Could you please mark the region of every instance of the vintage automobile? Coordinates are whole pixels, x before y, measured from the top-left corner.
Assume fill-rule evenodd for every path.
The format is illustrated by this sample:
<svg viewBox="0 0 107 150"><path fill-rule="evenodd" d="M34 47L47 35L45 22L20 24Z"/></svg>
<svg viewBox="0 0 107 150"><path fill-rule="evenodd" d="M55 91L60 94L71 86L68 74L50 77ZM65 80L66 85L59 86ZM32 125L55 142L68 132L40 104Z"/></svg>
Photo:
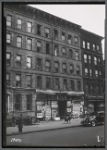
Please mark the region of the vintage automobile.
<svg viewBox="0 0 107 150"><path fill-rule="evenodd" d="M90 125L94 127L95 126L99 124L103 124L104 122L104 116L105 116L103 111L99 111L101 112L95 112L88 114L87 114L84 116L82 121L81 122L81 123L83 126Z"/></svg>

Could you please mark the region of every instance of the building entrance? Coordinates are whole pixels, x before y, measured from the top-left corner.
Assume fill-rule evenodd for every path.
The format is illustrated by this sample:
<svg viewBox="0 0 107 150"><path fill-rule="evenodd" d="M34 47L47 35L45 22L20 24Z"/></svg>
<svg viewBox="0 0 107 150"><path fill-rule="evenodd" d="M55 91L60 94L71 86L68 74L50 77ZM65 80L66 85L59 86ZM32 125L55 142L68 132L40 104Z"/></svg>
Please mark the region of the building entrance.
<svg viewBox="0 0 107 150"><path fill-rule="evenodd" d="M60 119L63 119L66 112L66 110L67 102L65 101L59 101L58 103L59 115Z"/></svg>

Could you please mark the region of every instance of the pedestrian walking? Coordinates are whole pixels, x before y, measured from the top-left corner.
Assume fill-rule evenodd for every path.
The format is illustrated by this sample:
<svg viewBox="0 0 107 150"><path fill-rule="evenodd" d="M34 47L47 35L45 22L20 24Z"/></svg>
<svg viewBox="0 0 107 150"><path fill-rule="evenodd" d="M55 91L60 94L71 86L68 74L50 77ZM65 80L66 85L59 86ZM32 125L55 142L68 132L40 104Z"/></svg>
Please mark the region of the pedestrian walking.
<svg viewBox="0 0 107 150"><path fill-rule="evenodd" d="M18 125L19 133L22 133L23 124L23 120L22 115L21 113L18 119Z"/></svg>

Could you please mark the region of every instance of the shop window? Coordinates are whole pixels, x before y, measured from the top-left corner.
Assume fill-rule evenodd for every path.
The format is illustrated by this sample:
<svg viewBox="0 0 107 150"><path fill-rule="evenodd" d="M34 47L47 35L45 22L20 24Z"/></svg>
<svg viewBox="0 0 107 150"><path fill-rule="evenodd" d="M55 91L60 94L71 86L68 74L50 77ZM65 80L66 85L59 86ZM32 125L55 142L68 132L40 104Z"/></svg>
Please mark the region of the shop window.
<svg viewBox="0 0 107 150"><path fill-rule="evenodd" d="M65 41L65 34L66 33L62 32L62 36L60 37L62 37L62 41Z"/></svg>
<svg viewBox="0 0 107 150"><path fill-rule="evenodd" d="M12 53L8 52L6 54L6 63L7 65L11 65L11 54Z"/></svg>
<svg viewBox="0 0 107 150"><path fill-rule="evenodd" d="M42 69L42 59L41 58L37 58L37 70L41 71Z"/></svg>
<svg viewBox="0 0 107 150"><path fill-rule="evenodd" d="M27 87L32 87L32 76L31 75L27 75L26 78L26 83Z"/></svg>
<svg viewBox="0 0 107 150"><path fill-rule="evenodd" d="M15 110L21 110L21 106L22 98L21 94L16 94L15 97Z"/></svg>
<svg viewBox="0 0 107 150"><path fill-rule="evenodd" d="M26 45L27 43L26 48L29 50L33 49L32 48L32 39L29 39L28 37L27 41Z"/></svg>
<svg viewBox="0 0 107 150"><path fill-rule="evenodd" d="M87 49L90 49L90 44L91 43L87 42Z"/></svg>
<svg viewBox="0 0 107 150"><path fill-rule="evenodd" d="M74 71L74 69L73 64L70 64L69 68L70 66L69 70L70 68L70 71L71 75Z"/></svg>
<svg viewBox="0 0 107 150"><path fill-rule="evenodd" d="M64 56L65 58L66 54L66 48L64 47L62 47L62 56Z"/></svg>
<svg viewBox="0 0 107 150"><path fill-rule="evenodd" d="M21 87L21 75L20 74L16 74L16 87Z"/></svg>
<svg viewBox="0 0 107 150"><path fill-rule="evenodd" d="M58 46L56 44L54 47L54 55L57 56L58 56Z"/></svg>
<svg viewBox="0 0 107 150"><path fill-rule="evenodd" d="M72 44L72 36L70 35L68 35L68 44Z"/></svg>
<svg viewBox="0 0 107 150"><path fill-rule="evenodd" d="M88 60L90 65L92 61L91 56L92 55L88 55Z"/></svg>
<svg viewBox="0 0 107 150"><path fill-rule="evenodd" d="M9 86L10 86L10 73L7 73L6 76L6 85Z"/></svg>
<svg viewBox="0 0 107 150"><path fill-rule="evenodd" d="M18 29L22 29L22 19L18 18L17 21L17 27Z"/></svg>
<svg viewBox="0 0 107 150"><path fill-rule="evenodd" d="M46 88L49 89L51 88L51 78L47 77L46 78Z"/></svg>
<svg viewBox="0 0 107 150"><path fill-rule="evenodd" d="M87 63L87 54L84 54L84 63Z"/></svg>
<svg viewBox="0 0 107 150"><path fill-rule="evenodd" d="M63 79L63 86L64 90L67 90L67 79Z"/></svg>
<svg viewBox="0 0 107 150"><path fill-rule="evenodd" d="M77 81L77 91L81 91L81 81Z"/></svg>
<svg viewBox="0 0 107 150"><path fill-rule="evenodd" d="M55 78L55 89L58 90L60 89L60 85L59 78Z"/></svg>
<svg viewBox="0 0 107 150"><path fill-rule="evenodd" d="M54 29L54 39L57 40L58 38L58 30Z"/></svg>
<svg viewBox="0 0 107 150"><path fill-rule="evenodd" d="M85 76L88 76L88 68L85 68Z"/></svg>
<svg viewBox="0 0 107 150"><path fill-rule="evenodd" d="M94 57L94 64L97 65L97 57Z"/></svg>
<svg viewBox="0 0 107 150"><path fill-rule="evenodd" d="M62 71L63 73L67 73L67 65L68 64L64 63L62 65Z"/></svg>
<svg viewBox="0 0 107 150"><path fill-rule="evenodd" d="M79 60L79 52L76 52L76 60Z"/></svg>
<svg viewBox="0 0 107 150"><path fill-rule="evenodd" d="M56 61L55 64L55 72L59 72L59 62Z"/></svg>
<svg viewBox="0 0 107 150"><path fill-rule="evenodd" d="M27 68L32 68L32 57L28 56L27 57Z"/></svg>
<svg viewBox="0 0 107 150"><path fill-rule="evenodd" d="M37 76L37 88L42 88L42 77L41 76Z"/></svg>
<svg viewBox="0 0 107 150"><path fill-rule="evenodd" d="M83 48L85 48L85 41L83 41Z"/></svg>
<svg viewBox="0 0 107 150"><path fill-rule="evenodd" d="M12 25L12 16L11 15L7 15L6 20L6 25L9 27L13 26Z"/></svg>
<svg viewBox="0 0 107 150"><path fill-rule="evenodd" d="M77 66L76 70L76 74L79 75L80 75L80 66Z"/></svg>
<svg viewBox="0 0 107 150"><path fill-rule="evenodd" d="M93 44L93 51L95 51L95 44Z"/></svg>
<svg viewBox="0 0 107 150"><path fill-rule="evenodd" d="M41 52L41 42L39 41L37 41L37 52Z"/></svg>
<svg viewBox="0 0 107 150"><path fill-rule="evenodd" d="M22 37L21 36L17 36L17 44L16 42L17 47L21 48L22 46Z"/></svg>
<svg viewBox="0 0 107 150"><path fill-rule="evenodd" d="M32 110L32 95L30 94L28 95L27 96L27 110Z"/></svg>
<svg viewBox="0 0 107 150"><path fill-rule="evenodd" d="M48 43L46 43L46 54L50 54L50 44Z"/></svg>
<svg viewBox="0 0 107 150"><path fill-rule="evenodd" d="M71 49L69 49L69 54L70 58L73 58L73 50Z"/></svg>
<svg viewBox="0 0 107 150"><path fill-rule="evenodd" d="M70 80L70 90L74 91L75 90L74 81L75 80Z"/></svg>
<svg viewBox="0 0 107 150"><path fill-rule="evenodd" d="M50 61L51 60L46 60L46 65L45 63L46 67L46 71L49 72L51 68Z"/></svg>
<svg viewBox="0 0 107 150"><path fill-rule="evenodd" d="M27 32L32 32L32 23L31 22L27 22Z"/></svg>
<svg viewBox="0 0 107 150"><path fill-rule="evenodd" d="M37 24L37 34L40 35L41 35L41 25Z"/></svg>
<svg viewBox="0 0 107 150"><path fill-rule="evenodd" d="M49 28L45 28L45 37L48 38L49 38L49 34L50 32Z"/></svg>
<svg viewBox="0 0 107 150"><path fill-rule="evenodd" d="M12 34L8 33L6 35L6 42L7 44L11 44L11 35Z"/></svg>
<svg viewBox="0 0 107 150"><path fill-rule="evenodd" d="M21 63L22 59L21 55L16 55L16 66L21 67Z"/></svg>

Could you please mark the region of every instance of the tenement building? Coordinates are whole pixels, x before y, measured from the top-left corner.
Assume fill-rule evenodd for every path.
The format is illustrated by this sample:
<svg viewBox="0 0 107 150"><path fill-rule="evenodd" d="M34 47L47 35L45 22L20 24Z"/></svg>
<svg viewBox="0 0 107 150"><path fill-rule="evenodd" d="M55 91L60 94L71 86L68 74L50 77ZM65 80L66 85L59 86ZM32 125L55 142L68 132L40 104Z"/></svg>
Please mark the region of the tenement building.
<svg viewBox="0 0 107 150"><path fill-rule="evenodd" d="M104 69L103 60L102 47L101 42L103 38L103 37L100 36L82 29L81 32L81 42L82 56L83 76L83 80L84 98L84 106L85 110L92 111L104 111Z"/></svg>

